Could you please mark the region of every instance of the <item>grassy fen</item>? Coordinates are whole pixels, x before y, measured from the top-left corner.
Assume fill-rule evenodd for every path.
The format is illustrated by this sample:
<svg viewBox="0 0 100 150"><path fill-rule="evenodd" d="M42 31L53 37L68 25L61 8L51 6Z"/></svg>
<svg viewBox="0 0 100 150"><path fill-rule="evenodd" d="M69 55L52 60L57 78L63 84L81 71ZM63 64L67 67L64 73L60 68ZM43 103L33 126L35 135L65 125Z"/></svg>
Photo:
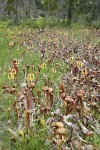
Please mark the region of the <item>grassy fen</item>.
<svg viewBox="0 0 100 150"><path fill-rule="evenodd" d="M99 150L100 146L100 139L99 118L100 108L99 110L100 90L100 75L99 65L100 59L100 31L95 29L89 29L74 25L70 28L57 28L51 29L47 28L45 31L28 28L16 27L16 26L9 28L6 27L6 22L2 22L0 26L0 146L2 150L59 150L64 150L79 149L77 150L89 149L90 145L90 149ZM32 89L33 95L30 94L28 95L30 99L35 98L32 102L36 110L34 114L32 125L25 115L28 109L23 106L23 111L20 105L19 95L23 95L26 96L22 93L21 84L26 83L28 87L28 92L31 91L29 87L30 83L34 83L36 87ZM82 107L79 101L75 108L70 103L70 108L75 109L71 112L70 110L66 115L66 111L70 102L63 100L59 91L63 89L60 87L61 83L64 87L64 93L66 93L66 97L69 96L74 99L74 104L77 98L76 92L79 90L85 90L84 107L84 119L82 119ZM59 122L63 124L65 130L66 128L67 135L64 136L65 140L64 141L62 135L57 134L53 135L57 130L54 130L52 126L54 122ZM19 70L17 79L13 79L9 80L8 75L13 67L13 59L19 60L18 68ZM54 98L53 100L53 104L51 104L51 100L42 89L46 86L53 89ZM47 114L45 111L41 114L41 108L45 108L47 106L51 107ZM67 120L67 123L59 117L67 116L69 115L73 116ZM27 77L30 73L34 74L34 79L29 81ZM90 81L91 75L95 75L93 77L98 83L91 83ZM87 54L89 56L94 55L95 58L96 56L96 60L92 61L93 57L85 59ZM88 73L82 75L82 71L83 67L87 69ZM16 88L15 93L11 94L9 89L13 89L13 85ZM77 66L77 61L84 63L82 67ZM76 73L73 71L75 66L79 69ZM80 118L78 115L78 105L80 108ZM89 134L85 131L92 131L94 134ZM27 74L27 65L31 66L30 67ZM54 113L59 108L59 114ZM76 125L78 129L74 129L73 125ZM17 104L14 109L14 104L17 100ZM13 42L13 46L8 45L11 42ZM95 54L95 45L97 47L97 51ZM86 60L87 65L85 67L85 62L82 60ZM82 138L81 141L78 137L78 134ZM46 50L43 58L43 50ZM6 85L8 89L3 88L4 85ZM95 107L92 106L93 102L95 102ZM32 72L32 67L33 65L35 68ZM75 76L78 80L74 82ZM38 95L38 91L40 91L40 98ZM15 110L19 107L19 112ZM43 64L46 64L46 67L43 67ZM81 121L83 126L79 125ZM71 135L70 142L68 141L70 136ZM96 73L92 74L95 69ZM54 128L58 127L55 124ZM39 66L41 70L39 73ZM68 122L72 123L70 126ZM20 117L17 115L20 114ZM47 119L51 119L51 121Z"/></svg>

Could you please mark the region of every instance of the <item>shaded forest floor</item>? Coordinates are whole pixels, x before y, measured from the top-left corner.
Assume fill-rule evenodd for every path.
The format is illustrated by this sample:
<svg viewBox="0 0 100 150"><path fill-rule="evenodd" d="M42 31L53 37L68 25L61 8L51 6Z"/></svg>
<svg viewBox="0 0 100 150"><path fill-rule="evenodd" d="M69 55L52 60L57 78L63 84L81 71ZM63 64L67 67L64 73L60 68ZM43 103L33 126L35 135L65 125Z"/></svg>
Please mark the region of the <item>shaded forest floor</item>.
<svg viewBox="0 0 100 150"><path fill-rule="evenodd" d="M56 29L35 30L26 28L17 27L7 28L5 24L1 24L0 27L0 113L0 140L3 144L1 149L6 150L42 150L80 150L99 150L100 146L100 120L99 116L100 112L100 41L100 31L95 29L78 28Z"/></svg>

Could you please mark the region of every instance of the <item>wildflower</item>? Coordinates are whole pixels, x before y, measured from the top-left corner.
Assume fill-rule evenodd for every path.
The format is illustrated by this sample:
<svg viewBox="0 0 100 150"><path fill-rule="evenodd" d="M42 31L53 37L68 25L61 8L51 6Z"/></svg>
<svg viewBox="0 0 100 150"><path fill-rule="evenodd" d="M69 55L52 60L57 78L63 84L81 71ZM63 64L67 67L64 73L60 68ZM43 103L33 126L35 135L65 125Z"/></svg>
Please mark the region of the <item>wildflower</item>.
<svg viewBox="0 0 100 150"><path fill-rule="evenodd" d="M30 73L32 74L28 74L27 80L29 81L33 81L34 79L34 74Z"/></svg>
<svg viewBox="0 0 100 150"><path fill-rule="evenodd" d="M54 67L52 70L53 73L56 73L56 69Z"/></svg>
<svg viewBox="0 0 100 150"><path fill-rule="evenodd" d="M32 44L29 46L32 48L34 48L34 45Z"/></svg>
<svg viewBox="0 0 100 150"><path fill-rule="evenodd" d="M57 135L61 135L65 136L67 133L66 128L62 127L64 128L59 128L55 130L55 132Z"/></svg>
<svg viewBox="0 0 100 150"><path fill-rule="evenodd" d="M24 132L21 130L20 129L18 133L20 137L21 136L24 140Z"/></svg>
<svg viewBox="0 0 100 150"><path fill-rule="evenodd" d="M10 80L14 79L14 73L13 75L11 71L8 75L8 79Z"/></svg>
<svg viewBox="0 0 100 150"><path fill-rule="evenodd" d="M46 68L46 64L44 62L42 65L42 69L45 69Z"/></svg>
<svg viewBox="0 0 100 150"><path fill-rule="evenodd" d="M88 45L88 49L91 49L93 47L90 45Z"/></svg>
<svg viewBox="0 0 100 150"><path fill-rule="evenodd" d="M82 75L87 75L88 73L87 69L85 68L83 68L82 71Z"/></svg>
<svg viewBox="0 0 100 150"><path fill-rule="evenodd" d="M18 65L19 64L19 60L17 59L15 59L15 64Z"/></svg>
<svg viewBox="0 0 100 150"><path fill-rule="evenodd" d="M69 62L72 63L74 62L74 57L70 57Z"/></svg>
<svg viewBox="0 0 100 150"><path fill-rule="evenodd" d="M53 124L52 122L52 127L61 128L65 127L63 126L65 125L61 122L54 122Z"/></svg>
<svg viewBox="0 0 100 150"><path fill-rule="evenodd" d="M21 35L23 33L20 31L19 30L18 35Z"/></svg>
<svg viewBox="0 0 100 150"><path fill-rule="evenodd" d="M40 124L44 127L42 128L46 128L46 123L44 119L42 117L40 120Z"/></svg>
<svg viewBox="0 0 100 150"><path fill-rule="evenodd" d="M14 76L16 74L16 70L14 69L12 69L11 72Z"/></svg>
<svg viewBox="0 0 100 150"><path fill-rule="evenodd" d="M58 62L57 64L56 62L56 68L60 67L59 66Z"/></svg>
<svg viewBox="0 0 100 150"><path fill-rule="evenodd" d="M13 59L13 62L14 68L16 71L16 77L18 77L18 66L17 65L19 64L19 60L15 59Z"/></svg>
<svg viewBox="0 0 100 150"><path fill-rule="evenodd" d="M84 63L80 61L77 61L77 66L81 68L83 67Z"/></svg>
<svg viewBox="0 0 100 150"><path fill-rule="evenodd" d="M11 41L9 44L10 47L13 47L14 46L14 42Z"/></svg>

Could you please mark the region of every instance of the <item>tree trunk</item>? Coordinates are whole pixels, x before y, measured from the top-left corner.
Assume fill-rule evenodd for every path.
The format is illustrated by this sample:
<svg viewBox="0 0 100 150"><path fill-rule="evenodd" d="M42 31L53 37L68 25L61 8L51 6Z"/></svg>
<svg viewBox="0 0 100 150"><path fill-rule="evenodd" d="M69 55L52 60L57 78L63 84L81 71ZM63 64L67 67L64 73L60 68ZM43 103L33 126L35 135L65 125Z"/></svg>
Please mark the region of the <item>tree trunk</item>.
<svg viewBox="0 0 100 150"><path fill-rule="evenodd" d="M68 16L67 17L69 18L67 18L69 26L70 24L71 26L72 14L72 0L69 0L69 5L68 12Z"/></svg>
<svg viewBox="0 0 100 150"><path fill-rule="evenodd" d="M36 19L36 5L34 0L33 5L33 14L35 21Z"/></svg>
<svg viewBox="0 0 100 150"><path fill-rule="evenodd" d="M58 3L58 9L57 13L58 23L60 23L61 15L61 0L59 0Z"/></svg>
<svg viewBox="0 0 100 150"><path fill-rule="evenodd" d="M47 27L48 25L49 18L50 12L50 2L48 0L48 4L47 13Z"/></svg>
<svg viewBox="0 0 100 150"><path fill-rule="evenodd" d="M31 0L29 0L29 10L28 14L30 14L28 16L30 20L31 17Z"/></svg>
<svg viewBox="0 0 100 150"><path fill-rule="evenodd" d="M15 23L18 27L19 22L18 24L18 1L16 0L15 3Z"/></svg>
<svg viewBox="0 0 100 150"><path fill-rule="evenodd" d="M58 23L60 23L60 19L61 21L59 10L58 11L58 15L57 13L58 19Z"/></svg>

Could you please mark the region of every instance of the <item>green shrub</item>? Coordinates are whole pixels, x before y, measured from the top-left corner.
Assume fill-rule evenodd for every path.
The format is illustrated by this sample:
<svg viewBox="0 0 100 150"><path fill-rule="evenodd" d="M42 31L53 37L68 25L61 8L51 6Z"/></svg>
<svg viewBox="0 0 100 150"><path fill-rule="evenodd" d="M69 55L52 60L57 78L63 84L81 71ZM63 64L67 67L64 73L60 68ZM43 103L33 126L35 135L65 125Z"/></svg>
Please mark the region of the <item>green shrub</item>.
<svg viewBox="0 0 100 150"><path fill-rule="evenodd" d="M8 28L14 26L15 25L15 21L12 19L8 21L7 26Z"/></svg>
<svg viewBox="0 0 100 150"><path fill-rule="evenodd" d="M25 25L31 28L37 28L37 24L35 20L33 19L29 19L25 21Z"/></svg>
<svg viewBox="0 0 100 150"><path fill-rule="evenodd" d="M0 24L0 28L2 29L7 28L8 22L9 21L2 21Z"/></svg>
<svg viewBox="0 0 100 150"><path fill-rule="evenodd" d="M91 26L97 29L98 28L100 28L100 22L98 21L92 21Z"/></svg>
<svg viewBox="0 0 100 150"><path fill-rule="evenodd" d="M36 19L29 19L25 21L25 26L30 27L28 28L33 28L42 29L40 28L44 29L46 27L52 28L55 27L64 27L68 25L66 24L64 24L62 20L58 25L58 21L57 18L52 17L54 18L50 17L48 18L40 17L39 18L35 20ZM22 26L22 23L21 24Z"/></svg>
<svg viewBox="0 0 100 150"><path fill-rule="evenodd" d="M46 19L42 17L39 17L36 22L37 24L37 28L41 29L39 28L45 28L47 24L46 23Z"/></svg>

